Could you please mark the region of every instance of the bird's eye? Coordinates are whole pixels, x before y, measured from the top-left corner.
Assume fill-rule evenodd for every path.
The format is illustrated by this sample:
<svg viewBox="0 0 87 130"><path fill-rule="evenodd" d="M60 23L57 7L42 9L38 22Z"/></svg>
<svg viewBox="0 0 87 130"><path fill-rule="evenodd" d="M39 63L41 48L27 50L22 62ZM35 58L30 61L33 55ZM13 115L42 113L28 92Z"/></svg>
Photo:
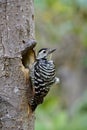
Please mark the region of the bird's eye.
<svg viewBox="0 0 87 130"><path fill-rule="evenodd" d="M46 53L45 49L43 52L44 53Z"/></svg>

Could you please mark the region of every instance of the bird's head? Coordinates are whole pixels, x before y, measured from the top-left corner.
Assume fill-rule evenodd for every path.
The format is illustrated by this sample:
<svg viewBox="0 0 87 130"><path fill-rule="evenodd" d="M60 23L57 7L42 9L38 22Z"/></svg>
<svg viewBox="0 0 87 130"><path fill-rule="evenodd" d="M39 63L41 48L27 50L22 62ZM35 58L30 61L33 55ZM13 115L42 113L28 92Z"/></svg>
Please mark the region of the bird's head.
<svg viewBox="0 0 87 130"><path fill-rule="evenodd" d="M53 53L56 49L44 48L40 49L39 51L36 59L41 59L49 57L47 56Z"/></svg>

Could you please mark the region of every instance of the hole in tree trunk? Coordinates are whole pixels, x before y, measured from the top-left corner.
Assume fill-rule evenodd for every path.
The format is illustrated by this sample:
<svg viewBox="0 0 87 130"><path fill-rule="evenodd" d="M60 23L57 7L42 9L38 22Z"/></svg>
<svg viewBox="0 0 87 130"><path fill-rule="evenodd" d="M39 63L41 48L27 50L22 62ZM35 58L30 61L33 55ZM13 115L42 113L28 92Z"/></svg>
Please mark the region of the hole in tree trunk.
<svg viewBox="0 0 87 130"><path fill-rule="evenodd" d="M35 53L33 49L35 47L36 43L36 41L32 39L30 39L26 41L24 40L22 40L22 42L24 46L23 50L21 51L22 57L22 63L24 67L29 69L29 66L30 68L33 63L34 63L35 59Z"/></svg>
<svg viewBox="0 0 87 130"><path fill-rule="evenodd" d="M30 70L32 66L33 62L34 64L35 58L35 53L33 49L29 49L25 52L27 53L22 54L22 61L23 67L22 71L23 71L26 78L27 91L26 92L27 97L29 105L30 107L30 102L33 96L33 92L34 94L32 84L30 76Z"/></svg>
<svg viewBox="0 0 87 130"><path fill-rule="evenodd" d="M35 60L35 54L33 49L29 49L26 53L22 55L22 63L24 67L29 69L29 67L30 69Z"/></svg>

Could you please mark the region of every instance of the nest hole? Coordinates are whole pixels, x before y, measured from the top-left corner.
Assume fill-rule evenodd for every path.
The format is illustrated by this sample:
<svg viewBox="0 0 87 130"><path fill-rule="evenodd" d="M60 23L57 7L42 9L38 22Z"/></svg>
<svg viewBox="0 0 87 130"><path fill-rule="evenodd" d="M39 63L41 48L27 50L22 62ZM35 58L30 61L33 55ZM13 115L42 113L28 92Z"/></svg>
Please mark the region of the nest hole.
<svg viewBox="0 0 87 130"><path fill-rule="evenodd" d="M22 57L22 61L23 67L22 72L23 70L26 80L27 89L26 93L28 101L28 105L29 103L30 104L30 102L33 96L33 89L31 80L30 75L30 70L32 66L33 62L34 64L35 58L35 53L33 49L30 49L26 51L27 52L23 54ZM29 105L29 106L30 106L30 105Z"/></svg>
<svg viewBox="0 0 87 130"><path fill-rule="evenodd" d="M22 63L24 67L29 69L29 67L30 69L35 60L35 53L33 49L29 49L29 51L28 49L26 53L22 55Z"/></svg>

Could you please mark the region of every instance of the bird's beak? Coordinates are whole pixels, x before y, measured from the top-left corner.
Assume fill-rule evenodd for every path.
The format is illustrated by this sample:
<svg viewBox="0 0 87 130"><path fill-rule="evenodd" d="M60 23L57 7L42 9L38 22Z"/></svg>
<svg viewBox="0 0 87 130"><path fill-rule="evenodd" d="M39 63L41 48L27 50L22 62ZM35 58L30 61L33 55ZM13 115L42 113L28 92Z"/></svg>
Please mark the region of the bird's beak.
<svg viewBox="0 0 87 130"><path fill-rule="evenodd" d="M50 54L54 52L55 51L57 50L55 49L49 49L48 52L48 54Z"/></svg>

